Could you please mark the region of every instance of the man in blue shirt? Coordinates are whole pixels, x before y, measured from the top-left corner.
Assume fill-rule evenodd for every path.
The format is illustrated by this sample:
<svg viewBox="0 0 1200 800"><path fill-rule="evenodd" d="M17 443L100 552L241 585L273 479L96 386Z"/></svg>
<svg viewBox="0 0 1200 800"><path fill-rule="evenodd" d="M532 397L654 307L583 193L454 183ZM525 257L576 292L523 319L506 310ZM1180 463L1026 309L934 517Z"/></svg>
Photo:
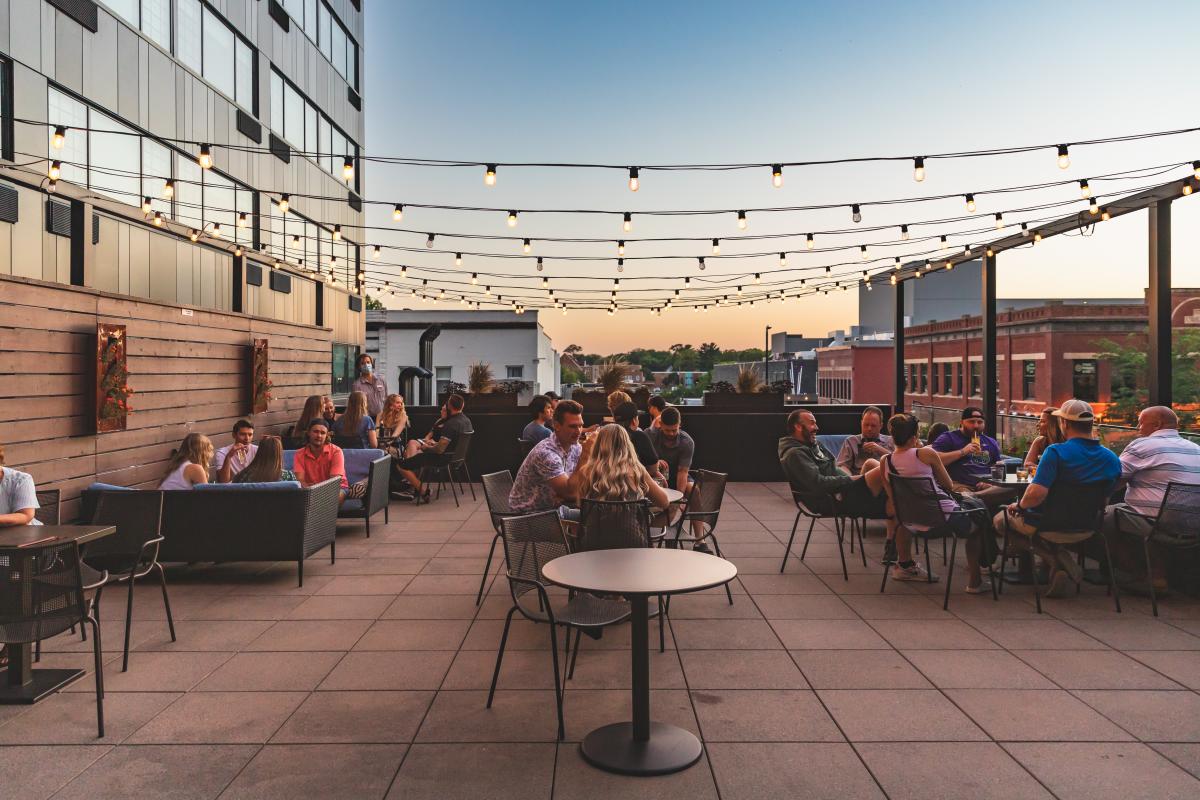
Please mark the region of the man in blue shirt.
<svg viewBox="0 0 1200 800"><path fill-rule="evenodd" d="M1019 501L995 516L994 523L997 531L1003 536L1006 524L1010 533L1023 535L1010 536L1010 542L1018 548L1027 551L1031 549L1031 537L1038 529L1041 508L1055 487L1070 484L1106 485L1109 493L1121 474L1121 463L1117 456L1093 437L1093 412L1089 404L1081 400L1071 398L1052 414L1060 419L1067 441L1047 447L1041 457L1033 480ZM1074 593L1077 584L1082 578L1082 571L1073 553L1046 542L1045 549L1040 546L1034 551L1048 564L1050 574L1048 597L1062 597Z"/></svg>
<svg viewBox="0 0 1200 800"><path fill-rule="evenodd" d="M982 409L970 406L962 410L960 429L948 431L937 438L932 444L933 449L939 452L956 491L973 493L993 510L1013 498L1013 490L988 483L992 465L1001 461L1002 457L998 442L985 433L985 421Z"/></svg>
<svg viewBox="0 0 1200 800"><path fill-rule="evenodd" d="M533 398L528 406L531 416L531 420L524 428L520 438L533 444L537 443L553 434L549 424L554 412L554 403L550 398L544 395L538 395Z"/></svg>

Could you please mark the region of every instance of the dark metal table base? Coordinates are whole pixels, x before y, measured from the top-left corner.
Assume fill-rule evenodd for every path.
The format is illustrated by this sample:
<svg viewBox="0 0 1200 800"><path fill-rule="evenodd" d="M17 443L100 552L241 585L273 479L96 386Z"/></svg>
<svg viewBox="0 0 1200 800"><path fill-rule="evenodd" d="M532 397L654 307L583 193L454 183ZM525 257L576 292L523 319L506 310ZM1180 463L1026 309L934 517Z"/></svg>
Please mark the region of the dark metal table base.
<svg viewBox="0 0 1200 800"><path fill-rule="evenodd" d="M85 670L73 669L33 669L30 683L16 685L0 682L0 705L17 705L32 704L56 692L85 674Z"/></svg>
<svg viewBox="0 0 1200 800"><path fill-rule="evenodd" d="M698 738L688 731L673 725L650 721L650 739L639 742L634 739L632 722L614 723L597 729L588 734L580 746L583 757L595 767L620 774L642 776L662 775L680 771L696 763L702 755L702 746Z"/></svg>

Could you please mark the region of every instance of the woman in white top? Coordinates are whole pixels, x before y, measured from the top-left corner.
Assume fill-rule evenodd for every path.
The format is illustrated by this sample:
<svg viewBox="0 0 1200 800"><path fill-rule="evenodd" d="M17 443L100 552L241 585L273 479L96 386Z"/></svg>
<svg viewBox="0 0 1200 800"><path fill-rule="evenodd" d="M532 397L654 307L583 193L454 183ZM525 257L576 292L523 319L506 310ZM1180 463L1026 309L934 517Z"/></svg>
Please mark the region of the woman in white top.
<svg viewBox="0 0 1200 800"><path fill-rule="evenodd" d="M895 414L889 421L889 430L895 446L894 452L882 458L880 464L891 507L895 506L890 476L932 478L941 508L947 515L948 523L956 535L966 538L965 546L968 578L966 591L972 595L991 591L991 583L982 579L980 563L984 537L992 535L990 529L985 528L980 535L970 535L974 526L971 516L960 514L950 516L950 512L964 509L985 508L980 500L964 496L962 506L951 494L953 483L938 453L930 447L922 447L918 434L919 422L913 415ZM910 548L911 537L897 535L898 562L893 566L893 579L912 580L911 574L922 573L912 559ZM913 529L928 530L923 526L909 523ZM994 553L994 543L986 552Z"/></svg>
<svg viewBox="0 0 1200 800"><path fill-rule="evenodd" d="M195 485L208 483L208 469L214 453L213 445L207 436L199 433L191 433L186 436L170 462L167 476L160 485L160 490L191 490Z"/></svg>
<svg viewBox="0 0 1200 800"><path fill-rule="evenodd" d="M30 475L4 466L4 448L0 444L0 527L43 524L35 518L35 510L40 506L37 501L34 481Z"/></svg>

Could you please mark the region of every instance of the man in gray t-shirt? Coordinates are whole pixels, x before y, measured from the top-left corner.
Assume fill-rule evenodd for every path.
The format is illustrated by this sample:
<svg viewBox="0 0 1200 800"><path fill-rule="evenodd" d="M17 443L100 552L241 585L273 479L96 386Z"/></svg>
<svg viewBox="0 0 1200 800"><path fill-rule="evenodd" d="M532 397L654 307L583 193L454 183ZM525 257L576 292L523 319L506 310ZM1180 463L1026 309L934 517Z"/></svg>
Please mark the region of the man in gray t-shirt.
<svg viewBox="0 0 1200 800"><path fill-rule="evenodd" d="M678 408L672 406L663 410L658 419L659 423L657 427L652 427L647 433L659 457L658 468L670 487L686 493L690 490L688 472L694 456L695 444L691 436L680 429L681 423L681 415Z"/></svg>

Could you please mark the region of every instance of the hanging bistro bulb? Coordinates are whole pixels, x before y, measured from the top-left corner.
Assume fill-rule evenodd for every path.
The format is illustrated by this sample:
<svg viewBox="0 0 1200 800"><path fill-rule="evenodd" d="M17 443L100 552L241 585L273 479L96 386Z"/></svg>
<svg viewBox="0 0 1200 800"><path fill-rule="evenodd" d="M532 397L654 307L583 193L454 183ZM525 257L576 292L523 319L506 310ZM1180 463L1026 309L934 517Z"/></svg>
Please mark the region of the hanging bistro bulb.
<svg viewBox="0 0 1200 800"><path fill-rule="evenodd" d="M1089 201L1089 206L1088 210L1091 215L1095 215L1099 213L1099 208L1097 202L1095 198L1091 198Z"/></svg>
<svg viewBox="0 0 1200 800"><path fill-rule="evenodd" d="M893 270L898 271L901 267L901 260L899 256L894 257L894 263Z"/></svg>
<svg viewBox="0 0 1200 800"><path fill-rule="evenodd" d="M47 176L50 181L58 181L61 177L61 162L58 160L53 160L50 165L47 171Z"/></svg>
<svg viewBox="0 0 1200 800"><path fill-rule="evenodd" d="M237 227L243 228L247 227L249 218L247 212L242 212L238 215L237 222Z"/></svg>
<svg viewBox="0 0 1200 800"><path fill-rule="evenodd" d="M151 198L148 196L144 196L142 202L141 207L143 214L149 215L152 211Z"/></svg>
<svg viewBox="0 0 1200 800"><path fill-rule="evenodd" d="M852 221L859 224L862 220L862 216L860 206L859 204L852 204L851 210L852 212Z"/></svg>
<svg viewBox="0 0 1200 800"><path fill-rule="evenodd" d="M1029 236L1029 231L1027 223L1022 222L1020 228L1021 226L1021 234L1024 238Z"/></svg>
<svg viewBox="0 0 1200 800"><path fill-rule="evenodd" d="M189 238L193 243L198 241L199 237L199 232L195 229L189 229Z"/></svg>
<svg viewBox="0 0 1200 800"><path fill-rule="evenodd" d="M1002 230L1004 226L1003 218L1002 213L998 212L994 215L995 221L995 230Z"/></svg>
<svg viewBox="0 0 1200 800"><path fill-rule="evenodd" d="M1109 210L1105 208L1101 210L1101 221L1108 221L1111 217Z"/></svg>
<svg viewBox="0 0 1200 800"><path fill-rule="evenodd" d="M496 176L497 164L487 164L485 169L484 184L487 186L494 186L496 183Z"/></svg>
<svg viewBox="0 0 1200 800"><path fill-rule="evenodd" d="M861 259L866 261L869 257L868 251L866 245L862 245L860 248Z"/></svg>
<svg viewBox="0 0 1200 800"><path fill-rule="evenodd" d="M754 280L755 284L760 284L761 282L761 274L756 272L754 275Z"/></svg>
<svg viewBox="0 0 1200 800"><path fill-rule="evenodd" d="M617 272L623 272L624 268L624 258L619 258L617 262Z"/></svg>
<svg viewBox="0 0 1200 800"><path fill-rule="evenodd" d="M620 258L625 255L625 240L618 240L617 247L617 253Z"/></svg>
<svg viewBox="0 0 1200 800"><path fill-rule="evenodd" d="M629 173L628 186L631 191L636 192L640 188L639 171L638 167L629 167Z"/></svg>
<svg viewBox="0 0 1200 800"><path fill-rule="evenodd" d="M748 226L748 222L746 213L744 210L738 212L737 217L737 225L740 230L746 230Z"/></svg>
<svg viewBox="0 0 1200 800"><path fill-rule="evenodd" d="M966 210L967 208L968 213L974 213L976 210L976 203L973 194L969 193L965 195Z"/></svg>
<svg viewBox="0 0 1200 800"><path fill-rule="evenodd" d="M477 273L472 272L471 277L471 284L476 286L477 282Z"/></svg>
<svg viewBox="0 0 1200 800"><path fill-rule="evenodd" d="M706 267L705 262L705 257L698 257L698 265L699 269L703 271Z"/></svg>
<svg viewBox="0 0 1200 800"><path fill-rule="evenodd" d="M916 182L923 182L925 178L925 172L924 157L916 157L914 160L914 170L913 177Z"/></svg>
<svg viewBox="0 0 1200 800"><path fill-rule="evenodd" d="M202 144L197 158L197 162L201 168L207 170L213 168L213 159L210 147L208 144Z"/></svg>
<svg viewBox="0 0 1200 800"><path fill-rule="evenodd" d="M376 260L380 257L381 253L381 245L374 245L372 249L372 253L371 257Z"/></svg>
<svg viewBox="0 0 1200 800"><path fill-rule="evenodd" d="M1192 162L1192 167L1194 171L1194 177L1198 180L1200 180L1200 160Z"/></svg>
<svg viewBox="0 0 1200 800"><path fill-rule="evenodd" d="M402 221L404 212L404 208L403 204L399 203L395 204L392 217L394 222L398 222Z"/></svg>
<svg viewBox="0 0 1200 800"><path fill-rule="evenodd" d="M152 221L154 225L158 227L162 227L164 223L164 219L161 213L156 211L154 214Z"/></svg>
<svg viewBox="0 0 1200 800"><path fill-rule="evenodd" d="M175 191L175 185L174 180L169 178L164 181L162 192L162 197L167 200L173 199Z"/></svg>
<svg viewBox="0 0 1200 800"><path fill-rule="evenodd" d="M712 253L715 257L720 254L720 246L718 237L717 238L712 239Z"/></svg>
<svg viewBox="0 0 1200 800"><path fill-rule="evenodd" d="M1082 199L1088 199L1092 196L1092 192L1089 183L1087 179L1081 179L1079 183Z"/></svg>
<svg viewBox="0 0 1200 800"><path fill-rule="evenodd" d="M435 234L430 233L427 235L426 246L427 249L432 249L434 245L435 239Z"/></svg>
<svg viewBox="0 0 1200 800"><path fill-rule="evenodd" d="M332 240L336 242L341 240L342 237L341 224L336 224L332 232Z"/></svg>
<svg viewBox="0 0 1200 800"><path fill-rule="evenodd" d="M352 181L354 177L354 173L355 169L353 159L349 156L344 157L343 170L343 177L345 182L348 183Z"/></svg>
<svg viewBox="0 0 1200 800"><path fill-rule="evenodd" d="M235 257L239 258L243 256L243 252L242 247L239 245L235 246L234 253Z"/></svg>
<svg viewBox="0 0 1200 800"><path fill-rule="evenodd" d="M623 231L628 232L632 231L632 214L629 212L625 212L623 216L623 222L622 227Z"/></svg>
<svg viewBox="0 0 1200 800"><path fill-rule="evenodd" d="M460 253L455 253L455 258L454 262L455 266L461 266L463 261L462 253L458 252Z"/></svg>
<svg viewBox="0 0 1200 800"><path fill-rule="evenodd" d="M775 188L780 188L783 184L783 169L781 164L774 164L772 167L772 183ZM1198 168L1198 177L1200 177L1200 168Z"/></svg>
<svg viewBox="0 0 1200 800"><path fill-rule="evenodd" d="M908 226L904 224L900 226L900 236L901 240L906 241L910 240L910 234Z"/></svg>
<svg viewBox="0 0 1200 800"><path fill-rule="evenodd" d="M1181 189L1181 193L1185 196L1189 196L1193 191L1191 184L1185 181Z"/></svg>
<svg viewBox="0 0 1200 800"><path fill-rule="evenodd" d="M809 250L813 250L815 245L814 234L808 233L806 236L806 248Z"/></svg>
<svg viewBox="0 0 1200 800"><path fill-rule="evenodd" d="M1059 168L1064 170L1069 168L1070 164L1070 159L1067 144L1060 144L1057 148L1057 163Z"/></svg>
<svg viewBox="0 0 1200 800"><path fill-rule="evenodd" d="M542 271L544 266L542 257L537 257L536 262L536 271Z"/></svg>
<svg viewBox="0 0 1200 800"><path fill-rule="evenodd" d="M214 223L210 233L211 237L219 239L222 235L221 227L219 223Z"/></svg>
<svg viewBox="0 0 1200 800"><path fill-rule="evenodd" d="M287 214L290 206L290 200L289 195L285 193L286 194L282 194L277 204L277 207L280 214Z"/></svg>
<svg viewBox="0 0 1200 800"><path fill-rule="evenodd" d="M948 241L946 235L941 235L939 245L939 253L948 249Z"/></svg>
<svg viewBox="0 0 1200 800"><path fill-rule="evenodd" d="M528 238L523 239L522 248L523 253L528 254L531 252L531 240Z"/></svg>
<svg viewBox="0 0 1200 800"><path fill-rule="evenodd" d="M55 127L51 142L52 147L57 150L61 150L65 143L65 138L67 130L65 126L59 125Z"/></svg>
<svg viewBox="0 0 1200 800"><path fill-rule="evenodd" d="M780 267L786 267L787 263L786 254L783 252L779 252L779 263Z"/></svg>
<svg viewBox="0 0 1200 800"><path fill-rule="evenodd" d="M518 217L516 210L509 210L507 218L507 223L508 227L513 228L517 227Z"/></svg>

